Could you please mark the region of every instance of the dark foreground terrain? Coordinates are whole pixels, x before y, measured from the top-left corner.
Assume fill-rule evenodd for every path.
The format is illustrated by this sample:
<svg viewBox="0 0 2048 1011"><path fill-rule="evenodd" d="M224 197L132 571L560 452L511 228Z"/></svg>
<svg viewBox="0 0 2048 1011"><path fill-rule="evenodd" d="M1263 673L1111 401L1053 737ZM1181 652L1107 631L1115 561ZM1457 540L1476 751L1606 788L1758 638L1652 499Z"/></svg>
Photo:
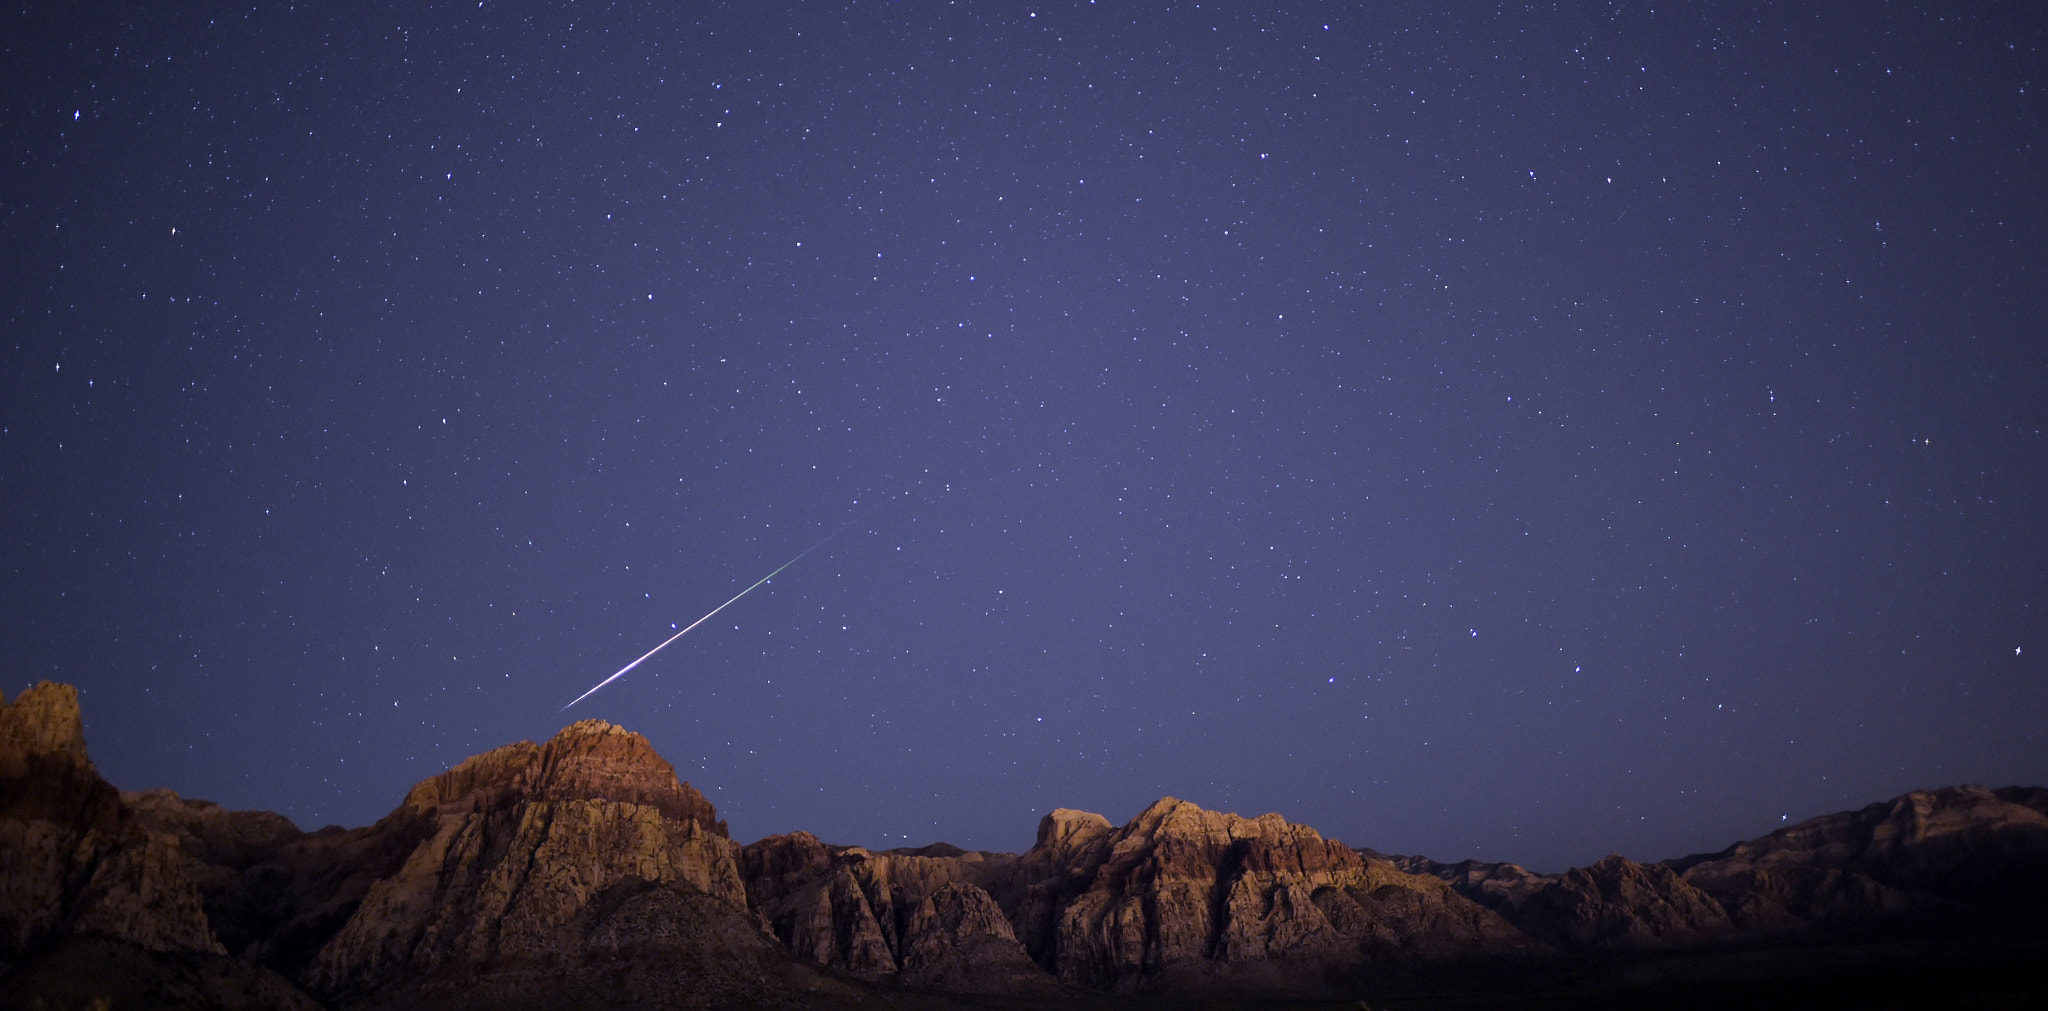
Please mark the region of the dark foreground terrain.
<svg viewBox="0 0 2048 1011"><path fill-rule="evenodd" d="M797 833L736 845L709 804L637 735L597 720L573 724L545 744L508 744L421 783L377 825L306 833L271 812L235 812L163 791L121 792L100 778L87 756L75 691L44 682L0 711L0 1008L926 1008L1575 1008L2048 1007L2048 789L1957 787L1926 791L1805 822L1723 850L1647 865L1616 856L1559 875L1536 875L1514 864L1450 863L1357 850L1272 814L1246 819L1165 797L1120 826L1087 811L1053 810L1025 854L970 852L943 845L875 852Z"/></svg>

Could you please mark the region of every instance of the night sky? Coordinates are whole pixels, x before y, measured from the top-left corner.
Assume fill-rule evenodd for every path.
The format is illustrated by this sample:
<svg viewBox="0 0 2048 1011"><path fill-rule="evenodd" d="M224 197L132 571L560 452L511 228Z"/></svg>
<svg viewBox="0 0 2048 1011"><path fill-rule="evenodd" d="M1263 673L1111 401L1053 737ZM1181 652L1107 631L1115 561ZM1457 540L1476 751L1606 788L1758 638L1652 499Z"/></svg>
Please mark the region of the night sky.
<svg viewBox="0 0 2048 1011"><path fill-rule="evenodd" d="M748 840L795 829L874 848L933 842L1020 852L1054 806L1125 820L1163 794L1249 815L1273 811L1358 847L1563 869L1615 851L1649 861L1703 850L1919 787L2048 783L2048 15L2036 4L945 4L509 4L19 4L0 20L0 654L8 697L46 677L80 686L91 754L111 782L283 812L303 827L374 822L416 782L472 754L595 716L645 734ZM574 709L563 704L835 531L824 545Z"/></svg>

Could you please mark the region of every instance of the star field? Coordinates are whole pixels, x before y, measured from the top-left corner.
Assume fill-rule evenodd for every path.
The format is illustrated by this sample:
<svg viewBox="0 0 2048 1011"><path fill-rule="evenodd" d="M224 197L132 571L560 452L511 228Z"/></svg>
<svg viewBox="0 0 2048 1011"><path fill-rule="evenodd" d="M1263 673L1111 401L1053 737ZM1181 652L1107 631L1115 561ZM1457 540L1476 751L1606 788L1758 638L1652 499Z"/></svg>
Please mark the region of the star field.
<svg viewBox="0 0 2048 1011"><path fill-rule="evenodd" d="M1024 850L1045 810L1079 806L1121 822L1161 795L1305 823L1357 847L1564 869L1610 852L1662 860L1922 786L2048 782L2048 535L2047 18L2023 3L1903 7L1142 4L517 5L13 10L1 35L3 360L0 364L0 645L11 694L44 677L80 686L93 758L111 782L284 812L305 828L381 818L413 783L477 752L597 716L645 734L748 840L802 827L832 842ZM563 704L841 526L827 544L570 711Z"/></svg>

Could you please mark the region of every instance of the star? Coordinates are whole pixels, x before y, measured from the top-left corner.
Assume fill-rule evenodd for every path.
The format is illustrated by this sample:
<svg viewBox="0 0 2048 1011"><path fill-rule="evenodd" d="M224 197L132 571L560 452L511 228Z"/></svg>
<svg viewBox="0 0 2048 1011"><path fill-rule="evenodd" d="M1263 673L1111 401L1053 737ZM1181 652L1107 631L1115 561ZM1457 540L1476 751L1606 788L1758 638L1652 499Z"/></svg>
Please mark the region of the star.
<svg viewBox="0 0 2048 1011"><path fill-rule="evenodd" d="M211 75L126 93L133 114L30 136L16 172L60 241L11 244L10 359L53 368L11 385L4 435L36 465L0 499L2 652L20 669L69 676L93 699L95 762L120 788L160 787L321 824L382 819L430 746L455 759L593 715L618 719L728 798L734 839L799 825L843 843L893 839L937 817L954 846L1021 850L1043 805L1082 805L1119 820L1165 792L1251 804L1347 840L1435 857L1467 846L1556 869L1623 852L1671 856L1781 812L1819 815L1844 799L1796 766L1708 816L1675 797L1697 774L1678 762L1647 780L1641 751L1704 754L1790 735L1844 745L1791 759L1865 771L1866 800L1937 782L1898 754L1980 756L2006 782L2048 780L2028 713L2048 704L2048 681L1943 696L1924 720L1919 655L1897 656L1895 613L1953 633L1956 657L2037 626L2048 589L2010 579L2009 559L2041 557L2048 532L2024 507L2048 488L2030 442L2004 426L2038 401L2025 369L1924 368L1963 357L2031 363L2045 312L1983 206L2031 207L2030 154L2047 135L2024 100L2024 58L1920 75L1910 102L1882 78L1883 64L1939 65L1892 21L1761 17L1765 38L1846 40L1842 86L1766 116L1685 117L1698 101L1745 109L1750 88L1794 89L1806 71L1780 60L1738 85L1690 43L1724 27L1689 7L1657 38L1569 67L1530 54L1582 42L1537 16L1408 11L1373 60L1297 73L1296 53L1333 37L1316 23L1239 24L1175 18L1148 29L1196 59L1109 60L1123 29L1080 25L946 81L867 76L961 42L1016 48L1004 25L885 11L853 61L829 18L736 49L689 18L590 13L716 75L701 91L631 60L587 64L590 105L538 74L589 22L541 18L506 39L500 101L549 111L535 124L457 100L417 123L375 114L412 93L383 80L293 90L294 110L233 123L179 115L289 82ZM190 150L299 150L305 121L347 131L388 177L317 159L264 185L292 214L266 215ZM554 709L862 511L886 487L913 488L717 614L750 627L693 631L560 716ZM1549 791L1614 797L1648 822L1554 819L1545 837L1474 835L1540 813ZM1148 713L1161 747L1101 774L1049 731L1113 741ZM304 11L274 11L261 34L292 52L271 70L323 60L327 25ZM1584 87L1630 100L1594 103L1532 148L1525 117L1542 94ZM382 645L448 666L473 703L398 688ZM1869 169L1852 193L1778 164L1830 165L1847 119ZM222 41L197 25L136 38L153 64L213 54ZM252 355L239 320L321 334L305 360ZM79 69L57 50L12 61L11 74L61 96ZM1968 108L1976 125L1931 151L1907 108ZM288 735L297 766L224 729L241 709ZM832 94L895 108L869 131L835 128ZM1390 40L1417 27L1458 54L1459 79ZM1895 318L1925 333L1897 350L1836 338ZM1947 45L1999 52L1998 26L1931 23ZM1902 500L1965 510L1899 538ZM141 557L161 574L111 600L93 591ZM1275 728L1325 758L1307 769L1244 728ZM1770 304L1708 297L1714 276L1740 277ZM1810 710L1795 701L1851 676L1867 689ZM133 301L81 298L99 276L127 277ZM1892 644L1878 665L1834 650L1843 640ZM366 41L365 59L404 61L403 36ZM1431 799L1438 773L1471 783L1462 804ZM870 720L846 720L827 696L873 700ZM1042 742L1008 733L1022 712L1044 713ZM1615 136L1665 138L1616 162ZM915 756L876 740L920 726ZM195 701L167 720L152 691ZM1658 718L1658 739L1606 730ZM1701 175L1683 151L1732 159ZM853 770L816 783L783 769ZM142 117L191 125L173 141ZM1371 769L1373 804L1348 793ZM1235 698L1225 714L1180 703Z"/></svg>

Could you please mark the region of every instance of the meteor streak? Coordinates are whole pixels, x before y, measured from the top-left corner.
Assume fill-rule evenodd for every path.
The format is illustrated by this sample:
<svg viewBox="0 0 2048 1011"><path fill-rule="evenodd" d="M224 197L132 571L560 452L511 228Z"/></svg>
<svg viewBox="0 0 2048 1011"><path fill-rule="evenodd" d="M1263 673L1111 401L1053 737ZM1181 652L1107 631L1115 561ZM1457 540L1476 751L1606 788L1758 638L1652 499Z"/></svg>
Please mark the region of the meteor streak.
<svg viewBox="0 0 2048 1011"><path fill-rule="evenodd" d="M811 553L822 547L846 529L863 519L881 502L840 527L731 598L684 628L564 706L558 711L564 711L616 680L698 626Z"/></svg>

